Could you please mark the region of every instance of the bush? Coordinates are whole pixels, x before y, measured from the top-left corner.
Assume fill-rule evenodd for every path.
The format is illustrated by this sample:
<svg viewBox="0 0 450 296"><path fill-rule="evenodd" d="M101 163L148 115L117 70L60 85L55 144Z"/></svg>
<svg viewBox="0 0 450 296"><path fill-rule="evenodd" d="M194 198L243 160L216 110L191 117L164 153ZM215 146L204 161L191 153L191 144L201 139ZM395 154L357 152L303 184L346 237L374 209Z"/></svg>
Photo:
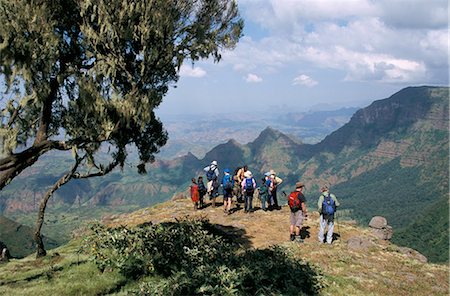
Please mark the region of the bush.
<svg viewBox="0 0 450 296"><path fill-rule="evenodd" d="M129 229L125 227L110 229L98 224L92 225L92 235L88 237L86 246L90 247L94 260L100 269L116 268L125 276L131 279L141 278L139 288L135 293L145 295L250 295L305 294L312 295L317 294L322 286L318 279L318 274L306 263L296 260L288 254L284 248L278 247L262 250L252 250L244 251L225 233L204 219L195 220L187 218L176 222L155 225L145 224Z"/></svg>

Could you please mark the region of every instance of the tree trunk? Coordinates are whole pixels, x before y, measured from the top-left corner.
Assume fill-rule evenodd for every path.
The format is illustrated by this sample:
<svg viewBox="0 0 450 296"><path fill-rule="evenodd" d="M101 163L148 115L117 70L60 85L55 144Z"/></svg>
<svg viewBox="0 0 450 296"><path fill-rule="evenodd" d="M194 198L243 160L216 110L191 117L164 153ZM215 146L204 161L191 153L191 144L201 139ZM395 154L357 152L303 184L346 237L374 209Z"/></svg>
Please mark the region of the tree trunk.
<svg viewBox="0 0 450 296"><path fill-rule="evenodd" d="M55 191L61 186L67 183L72 178L79 163L77 160L76 163L72 169L72 171L66 174L57 181L50 190L47 191L40 204L37 221L36 222L36 226L34 234L34 239L36 243L37 252L36 254L36 258L42 257L46 255L45 247L42 239L41 232L42 226L44 221L45 211L48 201Z"/></svg>

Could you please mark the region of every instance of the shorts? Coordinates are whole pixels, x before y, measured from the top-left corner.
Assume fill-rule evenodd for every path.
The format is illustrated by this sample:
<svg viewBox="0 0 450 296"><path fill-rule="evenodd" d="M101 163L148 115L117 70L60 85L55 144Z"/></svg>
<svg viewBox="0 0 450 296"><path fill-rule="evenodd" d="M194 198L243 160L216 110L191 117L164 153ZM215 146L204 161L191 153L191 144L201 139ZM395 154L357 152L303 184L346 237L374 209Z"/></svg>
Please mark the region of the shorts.
<svg viewBox="0 0 450 296"><path fill-rule="evenodd" d="M295 226L301 228L302 223L304 218L301 210L298 210L298 211L290 213L290 224Z"/></svg>

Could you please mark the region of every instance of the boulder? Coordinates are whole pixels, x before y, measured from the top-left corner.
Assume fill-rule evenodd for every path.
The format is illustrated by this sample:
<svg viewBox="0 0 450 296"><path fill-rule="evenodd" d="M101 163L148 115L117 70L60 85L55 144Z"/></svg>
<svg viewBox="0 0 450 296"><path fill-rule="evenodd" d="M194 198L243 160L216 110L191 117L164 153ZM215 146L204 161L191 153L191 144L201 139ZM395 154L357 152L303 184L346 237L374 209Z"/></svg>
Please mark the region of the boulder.
<svg viewBox="0 0 450 296"><path fill-rule="evenodd" d="M371 229L372 234L373 234L378 238L382 240L389 240L392 238L393 234L393 228L387 224L387 219L381 216L374 216L371 220L369 224L369 226Z"/></svg>
<svg viewBox="0 0 450 296"><path fill-rule="evenodd" d="M393 230L391 226L387 225L386 227L382 229L378 229L374 228L372 230L372 234L373 234L378 238L382 240L389 240L392 238L393 234Z"/></svg>
<svg viewBox="0 0 450 296"><path fill-rule="evenodd" d="M361 237L355 236L357 237L351 237L351 238L347 240L347 245L348 249L358 251L367 251L370 247L374 246L374 243L369 239L365 237Z"/></svg>
<svg viewBox="0 0 450 296"><path fill-rule="evenodd" d="M427 257L415 250L407 247L400 247L399 250L400 253L404 254L408 257L419 261L423 263L427 263Z"/></svg>
<svg viewBox="0 0 450 296"><path fill-rule="evenodd" d="M369 227L377 229L382 229L388 225L387 223L387 219L381 216L374 216L369 223Z"/></svg>

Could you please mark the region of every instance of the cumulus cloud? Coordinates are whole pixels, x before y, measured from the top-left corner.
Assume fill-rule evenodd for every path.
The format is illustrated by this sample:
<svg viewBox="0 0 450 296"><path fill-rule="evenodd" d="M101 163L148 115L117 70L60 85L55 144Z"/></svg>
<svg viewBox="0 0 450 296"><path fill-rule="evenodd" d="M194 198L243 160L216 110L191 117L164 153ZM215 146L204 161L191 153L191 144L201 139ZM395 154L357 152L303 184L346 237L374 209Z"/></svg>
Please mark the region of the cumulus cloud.
<svg viewBox="0 0 450 296"><path fill-rule="evenodd" d="M256 83L261 82L264 80L261 77L255 74L249 73L245 78L246 81L250 83Z"/></svg>
<svg viewBox="0 0 450 296"><path fill-rule="evenodd" d="M192 66L182 65L179 72L180 76L185 77L190 77L199 78L203 77L207 74L205 70L200 67L196 67Z"/></svg>
<svg viewBox="0 0 450 296"><path fill-rule="evenodd" d="M440 76L448 69L448 0L411 0L411 2L386 0L340 0L330 1L316 0L268 0L264 1L246 0L239 0L239 4L248 20L258 25L265 30L266 34L258 39L243 38L233 52L226 55L226 60L234 65L235 70L242 72L257 71L261 73L281 71L291 66L304 68L306 66L343 71L346 80L361 81L402 82L406 83L425 82L435 83L430 78Z"/></svg>
<svg viewBox="0 0 450 296"><path fill-rule="evenodd" d="M309 87L312 87L318 84L319 83L307 75L303 74L298 76L293 79L293 85L301 85Z"/></svg>

